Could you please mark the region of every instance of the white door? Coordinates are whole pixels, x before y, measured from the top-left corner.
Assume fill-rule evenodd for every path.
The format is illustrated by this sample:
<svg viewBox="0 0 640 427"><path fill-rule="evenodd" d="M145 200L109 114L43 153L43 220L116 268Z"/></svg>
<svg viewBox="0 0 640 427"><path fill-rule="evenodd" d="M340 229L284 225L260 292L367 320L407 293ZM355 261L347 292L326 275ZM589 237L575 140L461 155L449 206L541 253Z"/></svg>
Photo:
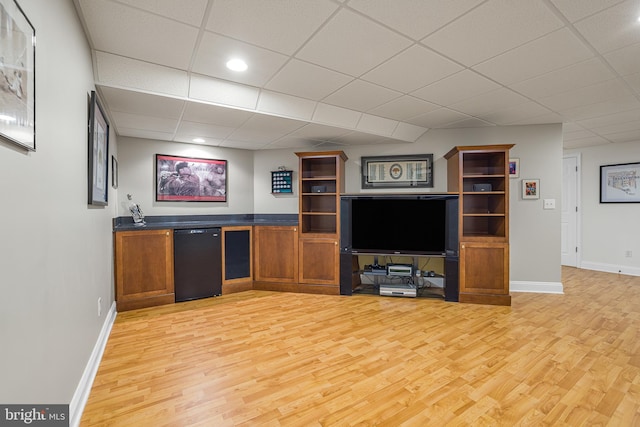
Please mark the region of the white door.
<svg viewBox="0 0 640 427"><path fill-rule="evenodd" d="M562 177L563 183L561 221L561 265L578 267L578 183L578 156L567 156L563 158L563 173Z"/></svg>

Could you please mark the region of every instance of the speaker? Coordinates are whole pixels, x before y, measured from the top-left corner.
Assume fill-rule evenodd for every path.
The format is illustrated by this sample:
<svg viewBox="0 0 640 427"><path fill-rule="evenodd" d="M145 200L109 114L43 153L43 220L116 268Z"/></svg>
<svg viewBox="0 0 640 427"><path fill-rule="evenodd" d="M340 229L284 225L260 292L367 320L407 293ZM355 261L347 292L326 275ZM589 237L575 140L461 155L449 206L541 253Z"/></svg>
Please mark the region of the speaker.
<svg viewBox="0 0 640 427"><path fill-rule="evenodd" d="M480 184L473 184L472 189L475 192L481 192L488 191L492 191L492 185L488 183L482 183Z"/></svg>
<svg viewBox="0 0 640 427"><path fill-rule="evenodd" d="M326 191L326 186L317 185L311 187L311 192L314 193L325 193Z"/></svg>
<svg viewBox="0 0 640 427"><path fill-rule="evenodd" d="M459 261L458 257L445 257L445 290L444 288L445 295L445 301L454 302L459 302Z"/></svg>

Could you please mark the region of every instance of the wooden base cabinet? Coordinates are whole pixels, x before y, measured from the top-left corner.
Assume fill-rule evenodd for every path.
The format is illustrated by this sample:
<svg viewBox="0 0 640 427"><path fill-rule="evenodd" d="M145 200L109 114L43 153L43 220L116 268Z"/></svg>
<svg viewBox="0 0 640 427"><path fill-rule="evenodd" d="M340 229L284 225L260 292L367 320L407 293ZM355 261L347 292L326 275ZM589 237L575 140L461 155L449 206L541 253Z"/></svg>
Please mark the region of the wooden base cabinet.
<svg viewBox="0 0 640 427"><path fill-rule="evenodd" d="M254 226L254 263L255 267L254 276L254 289L285 291L297 291L298 271L298 227L292 226Z"/></svg>
<svg viewBox="0 0 640 427"><path fill-rule="evenodd" d="M312 239L299 239L299 282L304 292L315 292L331 294L339 294L339 281L340 273L339 250L339 242L335 239L310 238Z"/></svg>
<svg viewBox="0 0 640 427"><path fill-rule="evenodd" d="M116 297L116 306L118 311L122 311L173 303L175 302L174 287L173 240L173 230L145 230L143 231L126 231L116 232L114 236Z"/></svg>
<svg viewBox="0 0 640 427"><path fill-rule="evenodd" d="M511 305L511 297L509 293L509 245L505 243L495 243L465 242L460 245L459 302L501 305Z"/></svg>

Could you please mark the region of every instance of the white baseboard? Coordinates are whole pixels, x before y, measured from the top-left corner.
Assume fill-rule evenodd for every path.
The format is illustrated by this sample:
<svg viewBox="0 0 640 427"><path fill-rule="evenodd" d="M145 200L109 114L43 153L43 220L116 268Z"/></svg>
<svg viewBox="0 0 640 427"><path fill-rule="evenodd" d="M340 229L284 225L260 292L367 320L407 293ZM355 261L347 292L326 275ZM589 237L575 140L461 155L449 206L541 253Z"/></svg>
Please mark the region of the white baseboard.
<svg viewBox="0 0 640 427"><path fill-rule="evenodd" d="M560 282L540 282L518 281L510 281L510 292L520 292L541 293L560 294L564 294L563 288L563 284Z"/></svg>
<svg viewBox="0 0 640 427"><path fill-rule="evenodd" d="M579 268L590 270L612 273L629 275L636 276L640 276L640 268L636 267L625 266L592 262L581 261Z"/></svg>
<svg viewBox="0 0 640 427"><path fill-rule="evenodd" d="M107 314L102 328L79 383L69 405L70 427L77 427L80 423L82 414L87 401L100 363L114 322L117 314L116 309L116 304L114 301Z"/></svg>

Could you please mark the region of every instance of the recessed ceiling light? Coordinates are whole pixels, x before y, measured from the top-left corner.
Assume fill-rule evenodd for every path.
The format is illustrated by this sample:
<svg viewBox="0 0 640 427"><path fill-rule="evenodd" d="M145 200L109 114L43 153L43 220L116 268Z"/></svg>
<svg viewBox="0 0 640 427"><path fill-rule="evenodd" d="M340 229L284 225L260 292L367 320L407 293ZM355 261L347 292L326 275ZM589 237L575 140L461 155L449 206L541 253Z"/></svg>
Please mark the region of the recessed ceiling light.
<svg viewBox="0 0 640 427"><path fill-rule="evenodd" d="M241 59L236 58L229 60L226 64L227 68L232 69L230 70L241 72L247 70L248 66L245 61Z"/></svg>
<svg viewBox="0 0 640 427"><path fill-rule="evenodd" d="M192 141L196 143L203 143L206 141L202 138L194 138Z"/></svg>

